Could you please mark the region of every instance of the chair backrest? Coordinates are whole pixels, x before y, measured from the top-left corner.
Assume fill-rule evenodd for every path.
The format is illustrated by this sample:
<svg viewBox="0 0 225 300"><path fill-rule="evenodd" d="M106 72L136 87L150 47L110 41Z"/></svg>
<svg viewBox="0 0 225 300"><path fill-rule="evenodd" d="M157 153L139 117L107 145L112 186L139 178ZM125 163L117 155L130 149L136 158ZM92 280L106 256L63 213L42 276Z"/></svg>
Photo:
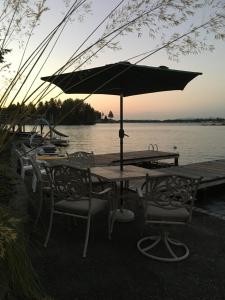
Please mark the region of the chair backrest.
<svg viewBox="0 0 225 300"><path fill-rule="evenodd" d="M16 159L20 159L19 160L22 168L25 164L26 165L30 164L29 159L30 158L26 156L17 148L13 151L15 151L15 156L18 158Z"/></svg>
<svg viewBox="0 0 225 300"><path fill-rule="evenodd" d="M23 143L21 143L21 147L20 148L23 154L23 155L28 156L35 156L36 154L36 150L35 148L31 148L27 146Z"/></svg>
<svg viewBox="0 0 225 300"><path fill-rule="evenodd" d="M94 153L92 152L79 151L69 154L68 155L68 159L70 159L72 163L75 167L86 168L94 167L95 166L95 162Z"/></svg>
<svg viewBox="0 0 225 300"><path fill-rule="evenodd" d="M73 167L62 165L58 165L51 167L46 166L45 168L50 180L53 193L61 198L69 200L79 200L84 198L89 199L91 198L92 183L91 182L90 169L81 169ZM55 200L58 198L57 196Z"/></svg>
<svg viewBox="0 0 225 300"><path fill-rule="evenodd" d="M33 171L36 176L38 181L41 182L43 181L43 178L40 167L41 167L41 164L38 164L35 158L31 156L30 158L30 162L33 168ZM43 169L45 164L46 164L43 160L43 165L42 163Z"/></svg>
<svg viewBox="0 0 225 300"><path fill-rule="evenodd" d="M196 179L183 176L175 175L168 175L156 177L151 177L147 175L145 185L145 203L146 207L149 205L164 208L169 210L173 210L184 207L188 209L192 207L196 196L197 191L201 178Z"/></svg>
<svg viewBox="0 0 225 300"><path fill-rule="evenodd" d="M21 152L17 147L14 151L16 156L19 158L22 158L22 153Z"/></svg>

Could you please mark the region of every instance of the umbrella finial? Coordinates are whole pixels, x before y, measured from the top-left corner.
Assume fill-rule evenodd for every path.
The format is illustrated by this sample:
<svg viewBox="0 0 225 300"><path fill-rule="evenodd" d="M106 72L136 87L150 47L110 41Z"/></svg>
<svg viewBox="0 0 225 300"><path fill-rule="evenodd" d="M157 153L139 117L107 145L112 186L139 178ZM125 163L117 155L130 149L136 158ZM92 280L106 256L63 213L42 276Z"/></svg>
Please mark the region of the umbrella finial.
<svg viewBox="0 0 225 300"><path fill-rule="evenodd" d="M158 67L161 69L169 69L169 67L163 65Z"/></svg>

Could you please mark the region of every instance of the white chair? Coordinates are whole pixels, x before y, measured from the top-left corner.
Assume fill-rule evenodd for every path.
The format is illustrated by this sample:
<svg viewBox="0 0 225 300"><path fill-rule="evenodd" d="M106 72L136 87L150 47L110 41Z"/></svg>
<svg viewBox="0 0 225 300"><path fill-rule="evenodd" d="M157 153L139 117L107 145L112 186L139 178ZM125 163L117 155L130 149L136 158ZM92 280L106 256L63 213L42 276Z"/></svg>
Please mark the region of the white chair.
<svg viewBox="0 0 225 300"><path fill-rule="evenodd" d="M77 151L78 152L70 153L71 154L67 153L68 160L69 159L73 164L73 165L79 168L87 168L94 167L95 165L95 161L94 154L93 152Z"/></svg>
<svg viewBox="0 0 225 300"><path fill-rule="evenodd" d="M15 149L15 154L18 160L19 160L20 166L20 174L23 180L25 177L25 175L27 171L32 171L33 168L30 162L30 157L28 156L23 155L21 151L19 149Z"/></svg>
<svg viewBox="0 0 225 300"><path fill-rule="evenodd" d="M110 188L98 193L94 193L92 190L92 184L91 177L89 169L80 169L73 167L59 165L52 167L46 167L47 174L49 177L51 184L51 210L50 215L49 226L44 245L46 248L48 243L52 227L53 222L53 218L55 214L65 215L83 219L87 221L85 241L83 252L83 257L86 257L87 250L89 238L90 225L92 216L93 216L107 208L108 199L102 199L103 196L109 195Z"/></svg>
<svg viewBox="0 0 225 300"><path fill-rule="evenodd" d="M172 176L168 175L156 177L151 177L147 175L142 191L139 190L139 195L143 200L145 224L148 224L158 226L160 230L160 234L155 236L150 236L142 238L138 241L137 246L138 250L147 257L161 261L171 262L180 261L188 257L189 251L188 247L183 243L170 238L167 229L168 226L173 225L179 225L190 224L192 217L192 209L200 180L181 176Z"/></svg>
<svg viewBox="0 0 225 300"><path fill-rule="evenodd" d="M32 187L33 192L38 194L39 206L38 204L37 215L34 224L36 226L40 218L41 213L43 205L43 200L45 195L46 195L50 196L51 190L51 185L49 179L49 178L46 173L46 169L43 167L48 165L47 164L47 163L43 161L38 161L38 162L32 157L30 157L30 162L32 166L33 170Z"/></svg>
<svg viewBox="0 0 225 300"><path fill-rule="evenodd" d="M71 153L67 153L67 157L69 161L70 161L72 166L74 166L78 168L88 168L95 167L95 159L93 151L92 152L78 151L77 152ZM100 186L100 188L103 189L105 185L105 184L101 178L92 175L92 183L96 188L99 184Z"/></svg>

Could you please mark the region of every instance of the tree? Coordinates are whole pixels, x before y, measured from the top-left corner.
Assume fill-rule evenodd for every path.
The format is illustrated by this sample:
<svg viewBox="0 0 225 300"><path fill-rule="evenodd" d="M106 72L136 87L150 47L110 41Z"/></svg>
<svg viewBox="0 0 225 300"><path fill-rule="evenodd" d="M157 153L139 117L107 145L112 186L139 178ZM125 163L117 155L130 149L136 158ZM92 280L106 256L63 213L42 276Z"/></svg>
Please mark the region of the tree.
<svg viewBox="0 0 225 300"><path fill-rule="evenodd" d="M108 118L110 119L113 119L114 116L112 111L110 110L108 114Z"/></svg>
<svg viewBox="0 0 225 300"><path fill-rule="evenodd" d="M31 39L30 38L34 31L35 27L39 24L42 14L48 9L46 5L46 0L30 1L32 0L3 0L0 6L1 10L0 19L0 40L1 42L0 47L0 51L1 63L5 62L4 61L4 55L10 51L8 48L12 42L12 41L17 40L20 47L23 47L26 39Z"/></svg>

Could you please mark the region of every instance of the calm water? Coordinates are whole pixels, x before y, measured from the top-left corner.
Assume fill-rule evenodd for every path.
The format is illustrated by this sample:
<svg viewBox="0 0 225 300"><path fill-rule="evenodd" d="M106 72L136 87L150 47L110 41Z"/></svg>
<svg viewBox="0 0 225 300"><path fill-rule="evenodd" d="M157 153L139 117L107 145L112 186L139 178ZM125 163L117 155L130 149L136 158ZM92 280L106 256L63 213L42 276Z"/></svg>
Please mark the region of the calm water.
<svg viewBox="0 0 225 300"><path fill-rule="evenodd" d="M159 150L171 152L177 151L180 155L179 163L184 164L216 159L225 158L225 126L206 126L191 124L151 124L147 123L143 124L124 123L125 132L130 136L124 139L124 151L141 150L148 149L149 144L157 144L159 149ZM93 126L57 126L58 130L70 136L70 144L65 151L70 152L81 150L86 151L93 151L97 154L115 152L119 152L119 141L118 134L119 124L97 124ZM176 146L177 150L174 150L174 146Z"/></svg>

